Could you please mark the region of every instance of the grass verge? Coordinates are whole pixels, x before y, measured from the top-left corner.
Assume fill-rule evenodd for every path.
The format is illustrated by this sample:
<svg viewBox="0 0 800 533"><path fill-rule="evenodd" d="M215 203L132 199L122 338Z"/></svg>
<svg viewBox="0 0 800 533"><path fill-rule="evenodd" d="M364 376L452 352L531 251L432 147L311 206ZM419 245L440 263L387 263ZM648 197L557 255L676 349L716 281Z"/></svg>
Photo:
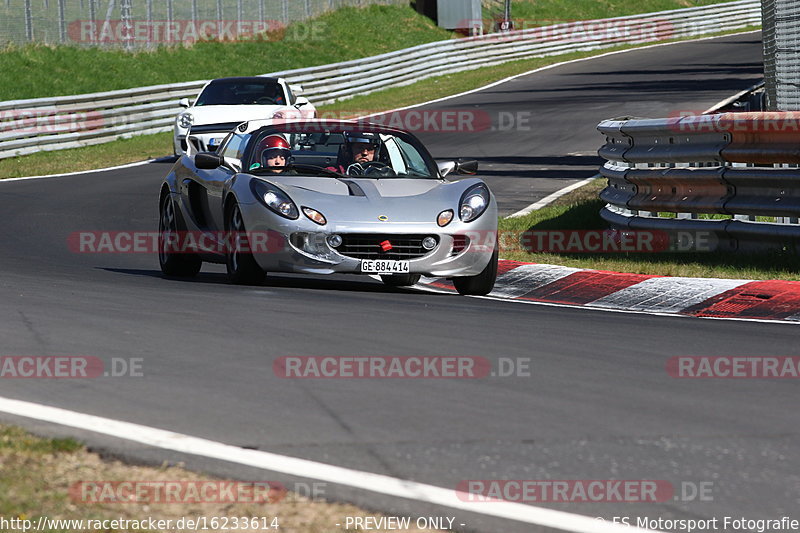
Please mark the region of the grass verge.
<svg viewBox="0 0 800 533"><path fill-rule="evenodd" d="M456 94L481 87L496 81L542 67L566 61L594 56L612 51L648 46L648 42L643 44L622 46L595 51L569 53L556 56L524 59L490 67L430 78L408 86L390 88L318 108L320 115L333 114L337 116L345 116L389 110ZM123 139L100 145L74 149L39 153L0 160L0 179L6 178L71 172L95 169L170 155L172 151L171 132ZM713 35L720 36L756 28L749 28L732 32L723 32ZM667 42L676 42L690 39L680 39Z"/></svg>
<svg viewBox="0 0 800 533"><path fill-rule="evenodd" d="M295 533L318 533L341 529L335 525L344 522L345 517L377 517L382 516L350 505L328 503L321 499L312 500L292 492L287 493L281 501L258 503L87 503L81 495L108 495L108 492L75 490L77 482L184 482L188 485L203 487L202 482L221 481L188 471L178 466L147 467L127 465L115 460L105 460L72 439L44 439L35 437L16 427L0 425L0 518L31 520L35 526L41 516L53 520L83 520L83 527L77 524L45 527L44 531L56 532L139 531L177 532L203 528L177 528L176 521L183 517L193 518L206 517L208 526L216 516L220 525L227 517L230 531L233 527L233 518L248 517L267 517L270 525L273 517L278 517L279 531ZM150 517L159 520L173 520L173 526L159 529L113 527L110 522L104 527L90 527L86 520L144 520ZM240 532L266 530L259 522L259 528L238 528ZM323 482L317 486L317 492L325 492ZM426 530L412 528L406 531L419 532ZM211 526L210 531L219 529Z"/></svg>
<svg viewBox="0 0 800 533"><path fill-rule="evenodd" d="M654 275L765 280L770 279L800 280L800 257L790 253L744 254L700 252L690 253L534 253L513 250L513 244L500 254L503 259L545 264L554 264L572 267ZM548 206L523 217L500 220L499 230L513 235L526 231L577 230L602 230L608 227L598 213L605 204L597 195L605 186L605 179L597 179L589 184L560 198Z"/></svg>
<svg viewBox="0 0 800 533"><path fill-rule="evenodd" d="M570 0L568 4L561 0L516 0L512 2L511 17L516 23L516 29L576 20L586 20L624 16L628 15L663 11L721 3L719 0L641 0L633 3L628 0ZM499 10L483 10L488 17L494 14Z"/></svg>
<svg viewBox="0 0 800 533"><path fill-rule="evenodd" d="M326 64L380 54L421 44L450 38L452 33L438 27L430 20L408 7L373 5L365 8L344 8L265 34L263 38L233 42L201 41L191 46L162 47L152 51L129 53L122 50L39 45L9 46L0 50L0 100L6 100L77 94L242 75L251 75ZM401 26L403 31L392 31Z"/></svg>

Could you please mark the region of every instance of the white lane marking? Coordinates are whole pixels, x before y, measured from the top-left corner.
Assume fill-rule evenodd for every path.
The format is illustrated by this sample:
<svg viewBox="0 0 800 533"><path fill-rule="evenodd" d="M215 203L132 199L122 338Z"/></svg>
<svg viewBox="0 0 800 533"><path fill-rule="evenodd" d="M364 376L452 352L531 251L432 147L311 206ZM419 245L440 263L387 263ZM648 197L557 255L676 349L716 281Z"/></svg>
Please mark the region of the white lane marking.
<svg viewBox="0 0 800 533"><path fill-rule="evenodd" d="M747 280L714 279L671 277L659 277L648 279L618 291L587 304L588 307L601 307L622 308L636 310L650 310L664 312L679 312L689 307L703 302L726 291L734 289L751 281Z"/></svg>
<svg viewBox="0 0 800 533"><path fill-rule="evenodd" d="M48 178L64 177L103 172L140 166L161 160L162 158L157 158L111 167L66 173L46 175L22 177L0 179L0 183L7 182Z"/></svg>
<svg viewBox="0 0 800 533"><path fill-rule="evenodd" d="M640 50L644 50L652 48L681 44L685 44L761 32L763 30L759 29L722 35L664 43L660 43L621 50L612 51L592 56L565 61L544 66L519 74L513 75L503 79L478 88L466 91L453 95L447 96L417 104L371 114L359 118L364 118L386 114L440 102L486 90L507 82L512 81L518 78L565 65L584 61L588 61L609 56Z"/></svg>
<svg viewBox="0 0 800 533"><path fill-rule="evenodd" d="M746 94L750 92L755 90L764 85L764 82L760 82L756 84L727 98L722 100L701 113L704 114L708 114L713 113L720 108L730 104L734 102Z"/></svg>
<svg viewBox="0 0 800 533"><path fill-rule="evenodd" d="M600 173L579 182L569 185L522 209L506 217L507 219L525 216L534 211L543 208L564 195L588 184L600 177Z"/></svg>
<svg viewBox="0 0 800 533"><path fill-rule="evenodd" d="M495 286L490 295L501 298L516 298L538 288L566 277L583 269L552 265L540 264L525 264L513 269L498 277Z"/></svg>
<svg viewBox="0 0 800 533"><path fill-rule="evenodd" d="M449 489L391 477L263 451L246 449L196 437L141 425L29 402L0 397L0 411L7 413L102 434L164 449L231 462L298 477L320 480L401 498L424 502L474 513L580 533L647 533L651 530L614 524L586 516L511 502L494 501L482 502L470 502L459 499L470 495Z"/></svg>

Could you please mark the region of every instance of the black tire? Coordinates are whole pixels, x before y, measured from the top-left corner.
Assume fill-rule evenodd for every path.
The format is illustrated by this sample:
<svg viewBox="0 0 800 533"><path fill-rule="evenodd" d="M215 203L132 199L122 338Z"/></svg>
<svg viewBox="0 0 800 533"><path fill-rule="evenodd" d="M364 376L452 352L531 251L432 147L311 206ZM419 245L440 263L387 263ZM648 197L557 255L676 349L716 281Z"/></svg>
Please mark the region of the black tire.
<svg viewBox="0 0 800 533"><path fill-rule="evenodd" d="M397 287L401 287L414 285L419 282L421 275L419 274L396 274L392 275L380 275L381 279L386 286Z"/></svg>
<svg viewBox="0 0 800 533"><path fill-rule="evenodd" d="M474 276L454 277L452 281L459 294L464 295L485 295L490 293L494 286L497 277L499 249L496 247L487 266L478 274Z"/></svg>
<svg viewBox="0 0 800 533"><path fill-rule="evenodd" d="M250 251L250 245L246 235L246 229L238 205L233 204L228 211L226 221L226 228L230 233L229 246L226 252L226 263L228 279L232 284L249 285L256 285L262 283L266 274L256 262Z"/></svg>
<svg viewBox="0 0 800 533"><path fill-rule="evenodd" d="M177 208L170 196L166 194L161 203L159 209L159 233L158 246L160 267L163 273L168 276L185 277L195 277L202 267L202 260L194 253L178 253L170 251L171 243L177 242L177 238L171 235L178 235L179 229Z"/></svg>

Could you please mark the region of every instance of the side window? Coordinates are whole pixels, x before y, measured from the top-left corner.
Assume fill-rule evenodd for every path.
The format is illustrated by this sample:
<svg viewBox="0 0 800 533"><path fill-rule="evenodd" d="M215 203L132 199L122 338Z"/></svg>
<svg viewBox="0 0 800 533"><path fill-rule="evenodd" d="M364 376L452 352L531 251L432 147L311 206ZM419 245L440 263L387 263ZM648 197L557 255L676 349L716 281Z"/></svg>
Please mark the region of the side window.
<svg viewBox="0 0 800 533"><path fill-rule="evenodd" d="M217 147L216 151L221 154L226 148L228 143L232 137L234 133L230 133L224 137Z"/></svg>
<svg viewBox="0 0 800 533"><path fill-rule="evenodd" d="M223 156L241 160L249 136L247 135L234 134L225 147L222 154Z"/></svg>
<svg viewBox="0 0 800 533"><path fill-rule="evenodd" d="M226 162L238 170L241 170L242 166L242 158L250 136L241 134L233 134L228 140L222 149L222 155Z"/></svg>

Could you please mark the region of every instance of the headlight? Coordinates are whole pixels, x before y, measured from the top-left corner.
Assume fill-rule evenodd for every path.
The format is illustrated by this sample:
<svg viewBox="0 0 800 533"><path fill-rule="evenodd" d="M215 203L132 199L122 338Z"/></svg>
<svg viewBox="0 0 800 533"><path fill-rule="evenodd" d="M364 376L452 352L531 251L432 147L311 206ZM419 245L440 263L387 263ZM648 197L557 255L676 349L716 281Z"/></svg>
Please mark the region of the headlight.
<svg viewBox="0 0 800 533"><path fill-rule="evenodd" d="M489 204L490 197L488 188L483 184L478 184L471 187L464 192L459 203L459 216L463 222L469 222L476 219L485 211Z"/></svg>
<svg viewBox="0 0 800 533"><path fill-rule="evenodd" d="M178 124L181 128L188 129L192 126L193 122L193 116L189 113L184 113L178 116Z"/></svg>
<svg viewBox="0 0 800 533"><path fill-rule="evenodd" d="M287 194L277 187L271 184L258 180L251 180L251 191L261 203L274 212L286 218L294 220L300 216L297 207Z"/></svg>

